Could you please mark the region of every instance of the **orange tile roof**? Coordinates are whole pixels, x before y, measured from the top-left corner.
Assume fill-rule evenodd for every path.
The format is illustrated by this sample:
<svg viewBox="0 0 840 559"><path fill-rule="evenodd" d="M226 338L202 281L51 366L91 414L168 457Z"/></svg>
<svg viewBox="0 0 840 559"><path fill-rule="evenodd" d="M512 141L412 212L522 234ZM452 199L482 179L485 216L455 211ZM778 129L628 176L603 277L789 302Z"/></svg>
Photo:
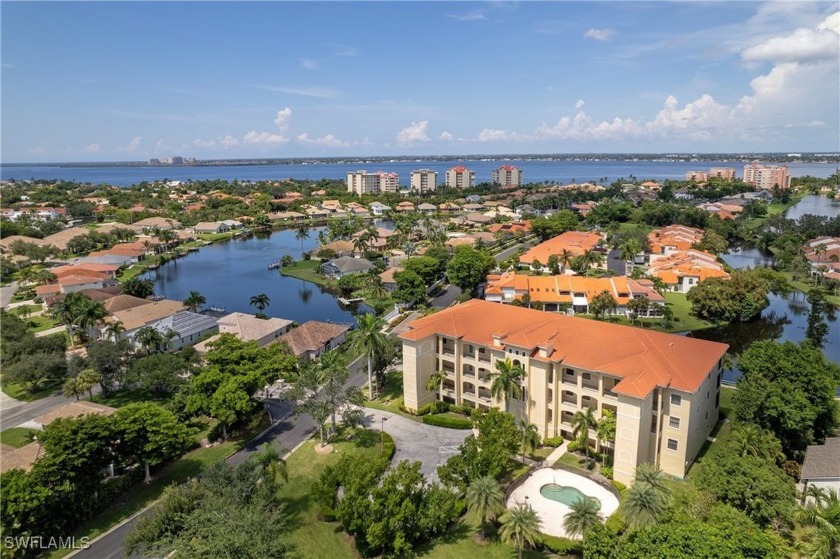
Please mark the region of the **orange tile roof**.
<svg viewBox="0 0 840 559"><path fill-rule="evenodd" d="M65 275L94 272L101 273L105 273L111 275L119 270L119 266L110 264L82 263L83 264L59 266L49 270L59 278Z"/></svg>
<svg viewBox="0 0 840 559"><path fill-rule="evenodd" d="M695 392L729 346L725 344L636 328L474 299L409 323L408 330L398 336L404 340L414 341L438 334L489 347L494 347L493 335L502 335L500 350L509 345L529 351L532 359L553 362L621 378L614 391L638 398L645 398L655 386L666 386L689 393ZM551 352L547 359L539 356L538 346L549 347Z"/></svg>
<svg viewBox="0 0 840 559"><path fill-rule="evenodd" d="M705 233L702 229L678 225L671 225L664 228L652 230L647 236L649 246L651 254L661 254L665 252L665 247L672 247L677 250L684 251L688 250L701 241Z"/></svg>
<svg viewBox="0 0 840 559"><path fill-rule="evenodd" d="M683 252L676 252L664 257L652 259L648 270L648 274L659 278L667 284L677 284L680 277L698 277L700 282L716 277L730 279L730 275L724 270L723 265L719 263L714 255L700 250L693 249Z"/></svg>
<svg viewBox="0 0 840 559"><path fill-rule="evenodd" d="M554 255L559 255L565 249L577 256L582 254L587 250L594 249L602 239L600 235L593 233L574 231L569 231L558 236L548 240L533 247L527 251L520 257L520 262L529 263L536 259L543 265L547 265L549 256Z"/></svg>
<svg viewBox="0 0 840 559"><path fill-rule="evenodd" d="M596 295L607 290L620 305L624 305L630 300L632 291L627 277L619 276L608 278L593 278L581 276L558 275L548 276L531 276L509 273L505 273L501 275L488 276L488 286L485 292L491 294L501 294L503 288L513 288L516 292L515 299L520 299L527 291L531 301L547 303L572 303L572 293L584 293L589 301Z"/></svg>

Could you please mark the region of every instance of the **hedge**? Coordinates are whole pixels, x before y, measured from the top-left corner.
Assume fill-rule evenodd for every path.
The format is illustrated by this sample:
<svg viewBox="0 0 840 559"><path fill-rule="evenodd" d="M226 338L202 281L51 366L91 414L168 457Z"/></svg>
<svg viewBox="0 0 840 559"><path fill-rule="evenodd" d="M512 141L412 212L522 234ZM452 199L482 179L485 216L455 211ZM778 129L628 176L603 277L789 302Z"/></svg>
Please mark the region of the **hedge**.
<svg viewBox="0 0 840 559"><path fill-rule="evenodd" d="M421 421L425 424L454 429L460 429L464 430L473 428L473 423L470 419L454 417L447 415L424 415Z"/></svg>
<svg viewBox="0 0 840 559"><path fill-rule="evenodd" d="M543 547L556 554L563 556L573 555L571 556L583 557L583 541L577 541L566 538L556 537L542 534L541 537L541 543Z"/></svg>

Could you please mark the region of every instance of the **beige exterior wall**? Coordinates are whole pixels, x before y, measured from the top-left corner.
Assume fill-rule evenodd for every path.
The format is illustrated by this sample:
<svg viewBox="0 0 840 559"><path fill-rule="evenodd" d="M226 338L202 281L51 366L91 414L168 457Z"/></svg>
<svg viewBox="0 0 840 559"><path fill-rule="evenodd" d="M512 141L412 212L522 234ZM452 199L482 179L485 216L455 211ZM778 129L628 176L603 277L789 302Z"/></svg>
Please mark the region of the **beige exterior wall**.
<svg viewBox="0 0 840 559"><path fill-rule="evenodd" d="M492 182L507 187L518 187L522 185L522 171L518 168L506 169L502 167L492 170Z"/></svg>
<svg viewBox="0 0 840 559"><path fill-rule="evenodd" d="M381 192L391 193L395 193L399 191L399 177L397 173L386 173L384 172L379 174L379 187Z"/></svg>
<svg viewBox="0 0 840 559"><path fill-rule="evenodd" d="M377 174L369 174L365 171L358 171L347 173L347 187L348 191L359 195L371 193L380 193L380 176Z"/></svg>
<svg viewBox="0 0 840 559"><path fill-rule="evenodd" d="M476 185L475 171L467 169L460 173L450 168L446 173L445 178L445 183L448 188L459 189L472 188Z"/></svg>
<svg viewBox="0 0 840 559"><path fill-rule="evenodd" d="M433 191L436 189L437 179L438 172L426 169L411 172L411 189L421 193Z"/></svg>
<svg viewBox="0 0 840 559"><path fill-rule="evenodd" d="M790 175L789 177L787 166L771 166L752 164L744 167L744 182L762 189L771 189L777 185L781 188L790 188Z"/></svg>
<svg viewBox="0 0 840 559"><path fill-rule="evenodd" d="M579 410L592 407L599 419L606 408L614 412L617 417L614 472L616 481L632 484L636 465L645 462L657 463L666 474L683 478L718 419L719 368L715 366L697 393L691 394L659 387L644 400L615 393L612 389L621 379L609 375L530 358L528 348L483 346L443 336L433 335L418 341L403 341L404 389L404 405L409 409L415 410L435 399L435 394L425 389L430 376L439 369L448 373L442 394L446 400L484 409L492 407L504 409L503 402L490 397L490 381L483 378L495 369L496 361L509 358L523 367L527 374L524 384L524 401L508 401L507 411L534 424L542 438L562 436L571 438L573 429L570 418ZM671 394L679 395L679 405L672 404ZM676 451L668 448L668 439L676 442ZM679 420L679 427L671 426L671 416ZM596 444L595 432L590 431L590 443Z"/></svg>

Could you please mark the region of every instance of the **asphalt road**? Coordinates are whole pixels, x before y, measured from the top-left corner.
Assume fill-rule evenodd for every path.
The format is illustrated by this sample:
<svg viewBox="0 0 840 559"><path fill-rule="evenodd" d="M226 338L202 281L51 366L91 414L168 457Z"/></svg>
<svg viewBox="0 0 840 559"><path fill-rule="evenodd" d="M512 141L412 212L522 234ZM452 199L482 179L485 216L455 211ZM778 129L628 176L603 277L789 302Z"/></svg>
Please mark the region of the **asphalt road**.
<svg viewBox="0 0 840 559"><path fill-rule="evenodd" d="M12 299L14 295L17 290L19 283L12 281L8 285L0 287L0 307L5 308L10 304Z"/></svg>
<svg viewBox="0 0 840 559"><path fill-rule="evenodd" d="M290 451L307 439L316 431L316 423L307 415L294 416L292 404L276 399L270 399L265 402L272 418L278 418L269 429L238 452L228 458L226 462L235 466L247 460L266 441L279 450ZM123 549L123 543L138 518L146 513L141 513L90 544L89 548L67 555L80 559L126 559ZM362 386L368 381L364 360L358 359L349 366L353 372L345 386Z"/></svg>
<svg viewBox="0 0 840 559"><path fill-rule="evenodd" d="M431 299L431 306L438 308L447 308L460 296L462 292L460 288L454 285L449 284L442 289L436 296Z"/></svg>

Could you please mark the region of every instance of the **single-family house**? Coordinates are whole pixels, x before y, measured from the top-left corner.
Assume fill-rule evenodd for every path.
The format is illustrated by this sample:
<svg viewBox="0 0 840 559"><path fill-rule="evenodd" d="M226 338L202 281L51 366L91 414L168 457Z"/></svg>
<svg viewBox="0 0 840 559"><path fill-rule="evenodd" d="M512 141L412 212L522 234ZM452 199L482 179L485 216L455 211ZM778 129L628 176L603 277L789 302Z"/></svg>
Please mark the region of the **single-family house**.
<svg viewBox="0 0 840 559"><path fill-rule="evenodd" d="M374 216L381 216L392 209L388 206L377 201L375 201L369 205L370 209Z"/></svg>
<svg viewBox="0 0 840 559"><path fill-rule="evenodd" d="M244 341L255 341L259 347L263 347L277 340L291 329L293 322L285 319L275 318L262 319L250 314L235 312L218 319L219 334L211 337L193 346L201 356L209 350L208 346L224 334L230 334Z"/></svg>
<svg viewBox="0 0 840 559"><path fill-rule="evenodd" d="M368 260L364 258L355 258L347 256L341 256L321 265L322 272L325 276L337 279L347 275L364 273L374 269L374 265Z"/></svg>
<svg viewBox="0 0 840 559"><path fill-rule="evenodd" d="M345 341L347 332L351 327L346 324L340 324L315 321L308 321L280 337L279 341L285 343L289 348L292 354L302 359L312 360L318 357L327 351L334 349Z"/></svg>
<svg viewBox="0 0 840 559"><path fill-rule="evenodd" d="M800 479L804 490L811 486L830 491L840 492L840 437L828 437L823 445L809 445L806 450L804 462L801 470Z"/></svg>
<svg viewBox="0 0 840 559"><path fill-rule="evenodd" d="M569 231L541 243L531 248L520 257L520 262L530 265L536 260L545 268L547 268L549 258L553 255L561 255L565 250L573 256L579 256L590 250L595 250L602 241L602 237L595 233L575 231ZM602 264L598 267L605 267L606 264Z"/></svg>
<svg viewBox="0 0 840 559"><path fill-rule="evenodd" d="M144 229L158 229L162 230L179 229L183 226L179 221L170 218L158 217L149 217L133 223L134 226Z"/></svg>
<svg viewBox="0 0 840 559"><path fill-rule="evenodd" d="M213 222L199 222L193 227L193 231L197 234L217 234L230 231L230 227L223 222L219 221Z"/></svg>
<svg viewBox="0 0 840 559"><path fill-rule="evenodd" d="M422 203L417 206L418 211L423 214L433 214L437 212L437 208L434 204L426 203Z"/></svg>
<svg viewBox="0 0 840 559"><path fill-rule="evenodd" d="M379 275L381 282L382 286L386 291L391 292L397 288L397 281L394 275L404 270L400 267L390 267L380 274Z"/></svg>

